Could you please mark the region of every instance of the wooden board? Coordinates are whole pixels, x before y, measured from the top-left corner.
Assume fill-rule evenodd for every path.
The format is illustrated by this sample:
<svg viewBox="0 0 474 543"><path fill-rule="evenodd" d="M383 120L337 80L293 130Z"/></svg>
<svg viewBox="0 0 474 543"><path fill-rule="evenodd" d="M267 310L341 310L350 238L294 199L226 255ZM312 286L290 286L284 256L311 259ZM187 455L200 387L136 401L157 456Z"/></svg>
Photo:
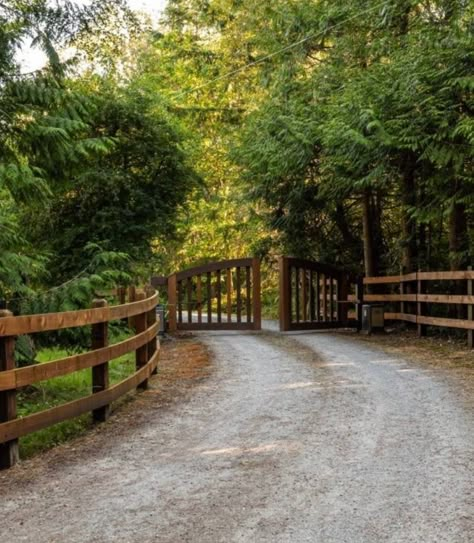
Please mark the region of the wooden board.
<svg viewBox="0 0 474 543"><path fill-rule="evenodd" d="M0 390L6 390L19 388L45 380L61 376L77 371L102 364L119 357L129 352L132 352L150 342L157 335L159 328L159 323L155 323L144 332L118 343L99 349L85 353L79 354L45 363L25 367L3 372L0 372Z"/></svg>
<svg viewBox="0 0 474 543"><path fill-rule="evenodd" d="M0 443L6 442L53 425L58 423L78 416L108 404L114 401L136 387L145 380L149 378L157 365L160 351L157 350L150 361L142 368L126 379L108 389L41 412L0 424Z"/></svg>
<svg viewBox="0 0 474 543"><path fill-rule="evenodd" d="M131 317L146 312L157 306L158 300L158 295L156 292L154 295L144 300L121 305L57 313L42 314L11 317L7 317L0 319L0 335L5 336L13 336L89 325L101 322L107 322L127 317Z"/></svg>

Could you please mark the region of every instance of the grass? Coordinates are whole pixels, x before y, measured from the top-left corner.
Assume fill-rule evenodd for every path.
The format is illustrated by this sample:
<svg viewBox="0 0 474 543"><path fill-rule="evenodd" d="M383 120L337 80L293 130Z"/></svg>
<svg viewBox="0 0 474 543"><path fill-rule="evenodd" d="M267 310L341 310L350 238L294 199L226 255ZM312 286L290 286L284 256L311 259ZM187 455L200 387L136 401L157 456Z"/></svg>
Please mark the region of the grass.
<svg viewBox="0 0 474 543"><path fill-rule="evenodd" d="M24 389L17 395L17 404L18 416L22 417L57 406L90 394L92 389L92 371L91 368L75 372L71 374L40 382ZM20 454L23 459L85 433L93 425L90 413L78 417L28 435L20 439ZM133 352L109 362L109 376L111 385L124 379L135 371L135 353ZM36 358L38 363L43 363L76 354L60 347L41 348ZM127 338L132 334L122 331L111 338L111 343L116 343Z"/></svg>

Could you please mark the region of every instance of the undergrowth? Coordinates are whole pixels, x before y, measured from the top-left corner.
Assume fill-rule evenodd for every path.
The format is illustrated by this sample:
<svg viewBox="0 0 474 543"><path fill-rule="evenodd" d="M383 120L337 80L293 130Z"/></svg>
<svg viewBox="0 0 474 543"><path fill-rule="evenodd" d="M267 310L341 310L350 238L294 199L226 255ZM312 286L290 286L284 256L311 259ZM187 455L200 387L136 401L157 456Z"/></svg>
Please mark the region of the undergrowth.
<svg viewBox="0 0 474 543"><path fill-rule="evenodd" d="M19 418L57 406L90 394L92 390L92 369L88 368L71 374L40 382L21 390L17 397L17 408ZM20 439L20 454L23 459L32 455L50 448L82 434L92 427L92 418L90 413L59 423L53 426L28 435ZM121 357L109 362L109 376L111 385L121 381L135 371L135 353L131 352ZM69 356L78 352L60 347L47 347L40 350L36 356L36 363L43 363ZM125 339L131 335L130 331L122 329L113 331L110 338L110 343L116 343Z"/></svg>

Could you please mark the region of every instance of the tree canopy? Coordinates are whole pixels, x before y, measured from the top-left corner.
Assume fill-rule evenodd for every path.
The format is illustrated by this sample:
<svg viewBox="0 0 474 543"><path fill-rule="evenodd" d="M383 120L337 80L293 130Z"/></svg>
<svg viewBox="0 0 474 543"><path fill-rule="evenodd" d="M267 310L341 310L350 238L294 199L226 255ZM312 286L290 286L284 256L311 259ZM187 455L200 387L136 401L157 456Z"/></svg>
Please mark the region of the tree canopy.
<svg viewBox="0 0 474 543"><path fill-rule="evenodd" d="M0 223L0 291L7 298L45 290L79 276L83 282L115 277L112 273L160 274L205 261L253 254L270 258L279 252L319 259L370 275L419 269L462 268L472 262L474 210L473 163L473 5L465 0L351 0L340 4L326 0L170 0L158 24L130 10L125 0L96 1L81 7L72 2L6 0L0 3ZM18 49L30 43L46 51L48 65L34 73L23 73L17 59ZM91 253L100 266L90 270Z"/></svg>

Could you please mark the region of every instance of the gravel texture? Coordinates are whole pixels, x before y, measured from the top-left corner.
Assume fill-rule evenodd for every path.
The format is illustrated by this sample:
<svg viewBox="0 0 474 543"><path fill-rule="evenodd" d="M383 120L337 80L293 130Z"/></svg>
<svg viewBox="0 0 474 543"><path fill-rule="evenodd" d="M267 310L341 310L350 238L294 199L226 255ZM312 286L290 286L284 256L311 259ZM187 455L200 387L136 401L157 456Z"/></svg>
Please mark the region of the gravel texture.
<svg viewBox="0 0 474 543"><path fill-rule="evenodd" d="M405 360L339 333L279 334L269 331L260 334L206 333L199 337L212 354L214 370L180 401L149 413L137 426L130 424L97 448L93 444L103 438L99 432L92 440L77 441L75 456L65 458L47 453L38 458L46 462L54 458L55 464L14 486L15 469L0 494L0 541L71 542L307 542L325 543L438 542L461 543L474 541L474 382L472 368L449 371ZM154 409L152 402L142 408Z"/></svg>

